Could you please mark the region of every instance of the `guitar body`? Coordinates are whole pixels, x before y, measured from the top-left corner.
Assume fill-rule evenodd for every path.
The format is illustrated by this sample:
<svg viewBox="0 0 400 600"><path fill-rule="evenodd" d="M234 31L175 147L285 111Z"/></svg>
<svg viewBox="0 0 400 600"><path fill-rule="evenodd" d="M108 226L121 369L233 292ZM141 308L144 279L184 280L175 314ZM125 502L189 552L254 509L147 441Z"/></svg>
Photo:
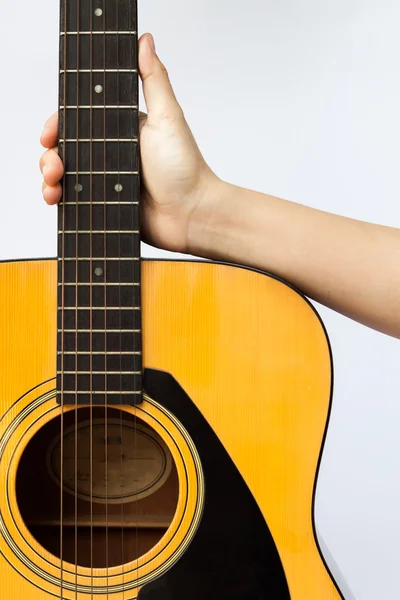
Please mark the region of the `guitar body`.
<svg viewBox="0 0 400 600"><path fill-rule="evenodd" d="M51 471L51 448L58 447L50 427L61 417L55 393L56 361L57 262L52 260L0 263L0 551L0 600L46 600L50 598L116 600L256 600L337 600L342 597L329 573L318 548L313 519L316 480L330 410L332 383L332 366L328 339L317 313L302 296L286 284L270 276L247 269L202 262L142 261L142 306L144 402L120 410L157 433L159 446L175 465L164 467L164 482L154 484L153 496L142 489L143 498L126 504L126 514L141 502L140 516L152 513L152 521L124 532L129 559L130 545L137 544L137 556L127 562L116 557L109 567L87 568L68 559L67 551L62 561L52 540L60 541L60 521L49 517L59 487ZM152 500L175 478L175 489L164 506ZM158 527L169 501L173 506L168 526ZM86 408L64 407L67 432L68 416ZM116 551L110 528L107 561ZM79 507L86 505L83 474ZM63 526L66 541L69 529Z"/></svg>

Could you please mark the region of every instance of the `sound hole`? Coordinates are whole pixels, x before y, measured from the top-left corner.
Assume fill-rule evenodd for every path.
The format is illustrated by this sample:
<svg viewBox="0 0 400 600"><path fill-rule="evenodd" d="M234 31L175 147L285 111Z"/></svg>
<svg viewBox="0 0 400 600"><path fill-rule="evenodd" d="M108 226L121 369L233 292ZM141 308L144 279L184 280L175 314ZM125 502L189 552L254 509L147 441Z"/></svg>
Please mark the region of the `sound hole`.
<svg viewBox="0 0 400 600"><path fill-rule="evenodd" d="M84 567L103 568L121 565L136 559L154 547L163 536L171 523L178 504L178 477L175 465L169 450L159 435L145 423L126 412L115 409L93 408L92 412L87 407L65 413L63 420L63 443L61 443L61 417L54 419L44 426L31 440L23 453L18 470L16 485L18 505L26 526L37 541L52 554L66 562ZM61 492L63 500L61 517Z"/></svg>

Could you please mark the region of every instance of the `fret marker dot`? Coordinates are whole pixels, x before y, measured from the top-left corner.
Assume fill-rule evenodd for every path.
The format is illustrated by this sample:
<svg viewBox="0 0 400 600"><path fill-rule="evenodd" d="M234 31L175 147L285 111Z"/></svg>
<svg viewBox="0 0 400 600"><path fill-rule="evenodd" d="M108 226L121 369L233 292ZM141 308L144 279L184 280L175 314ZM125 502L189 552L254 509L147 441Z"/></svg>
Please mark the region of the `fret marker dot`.
<svg viewBox="0 0 400 600"><path fill-rule="evenodd" d="M99 267L97 268L96 268L94 272L96 276L102 276L103 274L103 269Z"/></svg>
<svg viewBox="0 0 400 600"><path fill-rule="evenodd" d="M94 12L94 14L98 17L102 16L103 12L101 8L96 8Z"/></svg>
<svg viewBox="0 0 400 600"><path fill-rule="evenodd" d="M100 85L96 85L95 88L94 87L96 93L101 93L103 91L103 87Z"/></svg>
<svg viewBox="0 0 400 600"><path fill-rule="evenodd" d="M118 193L122 191L123 190L123 186L119 183L114 186L115 191L119 192Z"/></svg>
<svg viewBox="0 0 400 600"><path fill-rule="evenodd" d="M83 188L82 184L77 184L75 186L75 190L78 192L80 192L84 189Z"/></svg>

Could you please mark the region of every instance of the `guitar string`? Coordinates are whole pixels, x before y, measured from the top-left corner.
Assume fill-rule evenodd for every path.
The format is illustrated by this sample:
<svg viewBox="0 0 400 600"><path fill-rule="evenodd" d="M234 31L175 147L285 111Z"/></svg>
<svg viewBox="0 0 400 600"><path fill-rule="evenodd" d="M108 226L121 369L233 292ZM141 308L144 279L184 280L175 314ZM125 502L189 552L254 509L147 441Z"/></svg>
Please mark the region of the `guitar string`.
<svg viewBox="0 0 400 600"><path fill-rule="evenodd" d="M103 60L103 88L104 100L103 104L104 126L103 134L104 143L103 150L104 174L103 185L104 204L103 208L104 212L104 251L103 255L104 259L104 270L103 274L104 282L104 335L104 356L105 374L104 379L105 391L104 414L105 421L104 425L105 477L105 551L106 573L106 596L107 600L109 596L108 590L109 586L109 571L108 567L109 559L109 542L108 519L108 401L107 392L108 388L107 381L107 289L107 271L106 267L107 263L107 227L106 229L107 222L106 218L107 210L107 182L106 178L107 166L106 159L107 155L106 140L107 137L106 132L106 104L105 100L106 94L106 29L106 11L105 0L103 0Z"/></svg>
<svg viewBox="0 0 400 600"><path fill-rule="evenodd" d="M132 32L129 36L130 76L131 82L129 99L131 104L134 105L132 83L133 79L132 66L132 50L133 52L132 43L133 34L132 31L132 4L133 0L128 0L128 30ZM134 415L134 465L137 460L136 425L136 409ZM134 172L133 163L133 146L134 142L131 141L130 151L130 170ZM135 205L132 204L132 231L135 231L135 218L134 220ZM133 124L134 120L134 116L132 115L130 126L130 136L132 140L134 137ZM135 261L132 259L132 281L135 282ZM133 286L132 293L132 306L135 306L135 286ZM132 232L132 253L134 258L135 247L134 240L134 235ZM136 515L136 524L138 524L138 510L137 500L135 501ZM135 560L138 561L138 553L137 534L136 536L136 551ZM131 175L130 180L132 187L132 192L134 188L134 175ZM136 377L134 373L133 381L134 383L134 389L136 392ZM135 357L133 360L133 371L136 372ZM133 310L133 319L136 319L136 311ZM133 342L133 350L136 351L134 340ZM134 323L134 328L136 328L136 323Z"/></svg>
<svg viewBox="0 0 400 600"><path fill-rule="evenodd" d="M60 450L60 554L60 600L63 598L63 531L64 509L63 494L64 472L64 371L64 324L65 312L64 308L65 280L65 248L64 244L65 240L65 216L66 206L65 202L66 196L66 177L62 177L62 202L58 209L58 215L60 210L62 211L61 256L61 284L61 321L60 350L59 379L60 383L61 423ZM66 112L67 66L66 62L67 50L66 40L67 20L67 0L63 0L63 7L61 15L64 21L63 52L63 110L62 139L66 140ZM65 140L63 144L62 157L65 164Z"/></svg>
<svg viewBox="0 0 400 600"><path fill-rule="evenodd" d="M79 234L79 212L78 207L79 185L79 119L79 88L80 44L80 0L77 0L77 12L76 16L77 22L77 33L76 50L77 54L76 95L76 134L75 157L76 182L75 185L75 223L76 227L75 240L75 256L76 260L75 277L75 445L74 461L75 465L74 482L74 502L75 524L74 530L75 538L75 546L74 550L75 554L75 598L78 599L78 498L77 494L78 488L78 305L79 301L78 294L78 279L79 275L78 264L78 254L79 246L78 242Z"/></svg>
<svg viewBox="0 0 400 600"><path fill-rule="evenodd" d="M90 331L89 364L90 396L89 409L90 413L89 422L89 438L90 449L89 453L90 489L90 554L91 576L91 599L93 600L93 507L93 399L93 357L92 353L93 349L93 288L92 284L93 280L93 250L92 246L93 212L93 178L92 174L93 168L93 145L92 141L93 135L93 32L93 0L90 0L90 45L89 49L90 59L90 70L89 83L90 93L89 104L90 108L89 115L89 174L89 200L90 224L89 228L90 234L90 259L89 263L90 277L89 295L90 317L89 327Z"/></svg>
<svg viewBox="0 0 400 600"><path fill-rule="evenodd" d="M137 64L133 64L133 34L129 35L130 55L130 76L131 80L130 99L132 105L137 105L139 101L134 101L134 83L136 75L132 71L132 65L137 69ZM135 561L136 559L136 580L138 579L139 557L139 508L138 501L136 498L135 503L135 508L136 526L135 530L136 552ZM134 23L132 23L132 10L133 0L128 0L129 4L129 30L136 29L136 37L138 30L137 15L137 11L134 11ZM137 413L135 408L134 417L134 458L138 465L137 420ZM132 231L139 230L139 219L135 227L135 204L132 207ZM132 172L136 170L134 167L134 142L131 142L130 164ZM136 365L134 365L134 390L137 391ZM137 122L138 116L134 108L131 125ZM135 286L133 286L132 295L132 303L134 307L136 303L135 296ZM139 315L139 323L137 328L141 331L140 317L141 313L134 311L134 318ZM135 281L135 261L132 262L133 281ZM135 247L135 234L132 234L132 242L133 254ZM135 175L131 176L132 191L135 189L134 184ZM140 235L139 237L138 248L140 258ZM139 263L138 275L140 283L140 260ZM134 345L134 350L140 349ZM132 125L132 138L134 138ZM138 339L140 339L141 334L139 332ZM136 49L137 47L137 36L136 38ZM139 297L140 295L140 286L139 288Z"/></svg>
<svg viewBox="0 0 400 600"><path fill-rule="evenodd" d="M120 98L119 56L119 35L117 32L116 37L116 47L117 77L116 90L117 112L117 179L117 185L120 185L120 112L119 108ZM123 507L123 440L122 413L122 405L120 408L120 463L119 492L121 496L121 569L123 578L123 518L124 514ZM121 260L118 260L118 279L119 283L118 292L119 308L119 348L120 352L119 359L119 383L120 391L122 391L122 325L121 321L122 317L121 276ZM118 255L121 259L121 222L120 199L123 189L118 188L117 194L118 202ZM119 1L117 0L115 9L116 13L116 31L119 32Z"/></svg>

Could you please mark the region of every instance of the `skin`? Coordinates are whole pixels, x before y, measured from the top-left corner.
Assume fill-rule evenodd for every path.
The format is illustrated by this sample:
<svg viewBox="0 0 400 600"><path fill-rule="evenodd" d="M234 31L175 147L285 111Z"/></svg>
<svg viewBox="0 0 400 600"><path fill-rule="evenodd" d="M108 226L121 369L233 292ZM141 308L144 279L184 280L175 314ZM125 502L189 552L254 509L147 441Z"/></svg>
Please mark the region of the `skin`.
<svg viewBox="0 0 400 600"><path fill-rule="evenodd" d="M165 68L156 54L153 37L147 33L139 39L139 69L148 114L140 113L140 140L142 187L142 238L148 243L160 248L250 266L274 273L298 287L307 296L359 322L389 335L400 338L400 230L355 220L321 211L292 202L239 187L223 181L209 168L198 147L175 96ZM61 197L62 162L57 152L57 112L46 122L41 138L42 145L48 149L39 160L43 177L43 198L49 205L57 204Z"/></svg>

